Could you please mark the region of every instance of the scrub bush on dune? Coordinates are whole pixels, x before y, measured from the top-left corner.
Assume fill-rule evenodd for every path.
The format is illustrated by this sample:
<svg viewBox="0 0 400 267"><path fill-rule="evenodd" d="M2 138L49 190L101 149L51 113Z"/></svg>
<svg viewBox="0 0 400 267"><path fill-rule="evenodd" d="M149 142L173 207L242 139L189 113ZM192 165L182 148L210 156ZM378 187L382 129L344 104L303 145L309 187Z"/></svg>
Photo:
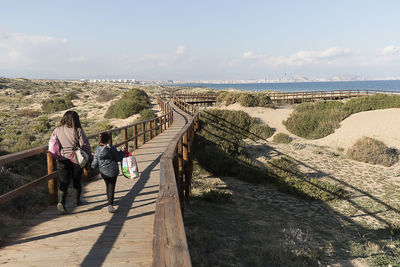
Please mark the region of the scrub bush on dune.
<svg viewBox="0 0 400 267"><path fill-rule="evenodd" d="M146 92L142 90L136 89L132 89L125 93L122 98L113 103L108 109L105 115L105 118L126 118L138 113L141 111L150 107L150 99Z"/></svg>
<svg viewBox="0 0 400 267"><path fill-rule="evenodd" d="M361 139L357 140L349 150L348 150L347 154L351 159L367 163L381 165L389 167L398 162L399 157L399 153L396 149L390 148L382 142L372 138L366 137L362 137Z"/></svg>

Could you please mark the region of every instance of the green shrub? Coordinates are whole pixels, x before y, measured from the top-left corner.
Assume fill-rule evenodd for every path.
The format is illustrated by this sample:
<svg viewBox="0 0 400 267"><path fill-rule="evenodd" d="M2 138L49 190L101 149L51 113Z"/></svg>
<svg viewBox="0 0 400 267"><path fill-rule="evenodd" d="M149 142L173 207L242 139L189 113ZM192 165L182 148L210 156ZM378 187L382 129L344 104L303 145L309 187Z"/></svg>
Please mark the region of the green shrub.
<svg viewBox="0 0 400 267"><path fill-rule="evenodd" d="M106 118L126 118L133 115L138 113L143 110L150 107L150 100L148 96L145 91L137 89L132 89L125 93L122 98L112 104L108 109L105 115Z"/></svg>
<svg viewBox="0 0 400 267"><path fill-rule="evenodd" d="M372 110L392 108L400 108L400 96L396 95L376 94L374 95L366 96L352 99L348 101L344 104L344 109L349 115L360 112Z"/></svg>
<svg viewBox="0 0 400 267"><path fill-rule="evenodd" d="M157 117L157 115L155 111L150 109L145 109L141 111L140 114L139 119L138 117L137 121L144 121L152 119Z"/></svg>
<svg viewBox="0 0 400 267"><path fill-rule="evenodd" d="M33 131L36 133L43 133L48 132L51 127L51 125L49 119L46 115L39 116L41 117L36 118L36 121L34 125L33 126Z"/></svg>
<svg viewBox="0 0 400 267"><path fill-rule="evenodd" d="M267 125L263 124L259 124L253 123L250 128L250 130L251 136L255 136L259 139L264 139L264 140L272 136L274 132L274 130L270 127Z"/></svg>
<svg viewBox="0 0 400 267"><path fill-rule="evenodd" d="M230 93L226 94L224 99L225 103L225 105L229 105L233 104L237 102L241 95L241 93Z"/></svg>
<svg viewBox="0 0 400 267"><path fill-rule="evenodd" d="M202 193L200 196L201 199L207 201L207 202L220 203L227 203L232 202L232 195L230 192L220 191L222 190L211 189L211 190L203 192Z"/></svg>
<svg viewBox="0 0 400 267"><path fill-rule="evenodd" d="M47 113L51 113L63 110L69 109L75 106L73 104L71 101L72 100L61 98L55 98L53 99L48 99L43 101L42 104L42 108L43 112Z"/></svg>
<svg viewBox="0 0 400 267"><path fill-rule="evenodd" d="M77 99L79 98L75 92L67 92L69 93L65 94L64 98L71 101L72 100Z"/></svg>
<svg viewBox="0 0 400 267"><path fill-rule="evenodd" d="M237 101L241 106L246 107L254 107L258 106L258 98L253 94L248 93L245 93L241 94Z"/></svg>
<svg viewBox="0 0 400 267"><path fill-rule="evenodd" d="M325 101L323 102L318 102L314 104L306 103L298 105L286 121L283 122L287 129L298 136L309 139L316 139L324 137L334 132L335 129L339 127L341 121L347 117L347 113L343 110L343 103L336 101Z"/></svg>
<svg viewBox="0 0 400 267"><path fill-rule="evenodd" d="M95 131L95 133L97 133L112 129L113 127L114 126L110 124L109 121L105 120L103 121L97 122L94 127Z"/></svg>
<svg viewBox="0 0 400 267"><path fill-rule="evenodd" d="M218 95L217 100L218 103L225 103L225 105L231 105L229 104L239 103L241 106L246 107L273 107L272 101L268 95L264 93L245 93L227 92L223 92Z"/></svg>
<svg viewBox="0 0 400 267"><path fill-rule="evenodd" d="M227 96L228 92L223 91L219 93L216 100L217 100L217 103L221 103L221 104L225 102L225 97Z"/></svg>
<svg viewBox="0 0 400 267"><path fill-rule="evenodd" d="M257 96L257 106L262 107L274 107L274 106L271 99L267 94L263 93L258 93Z"/></svg>
<svg viewBox="0 0 400 267"><path fill-rule="evenodd" d="M399 152L395 149L387 147L384 143L372 138L367 137L363 137L356 141L353 145L348 151L347 154L351 159L367 163L376 164L386 166L391 166L397 162L399 158Z"/></svg>
<svg viewBox="0 0 400 267"><path fill-rule="evenodd" d="M242 140L248 138L257 139L265 139L272 135L273 131L268 125L259 124L258 120L249 116L248 114L242 111L218 110L210 110L208 111L202 111L200 116L201 122L204 126L202 134L206 139L211 141L228 153L235 155L243 153L244 141Z"/></svg>
<svg viewBox="0 0 400 267"><path fill-rule="evenodd" d="M277 143L286 144L290 143L292 141L289 135L282 133L277 133L273 138L273 142Z"/></svg>

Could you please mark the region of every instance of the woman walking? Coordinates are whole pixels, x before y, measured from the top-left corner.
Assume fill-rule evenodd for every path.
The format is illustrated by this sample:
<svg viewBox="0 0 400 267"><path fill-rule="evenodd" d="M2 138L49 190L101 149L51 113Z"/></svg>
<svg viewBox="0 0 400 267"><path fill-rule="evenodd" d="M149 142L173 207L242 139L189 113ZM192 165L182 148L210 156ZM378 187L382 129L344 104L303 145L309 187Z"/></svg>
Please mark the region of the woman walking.
<svg viewBox="0 0 400 267"><path fill-rule="evenodd" d="M69 183L72 180L74 196L74 203L76 207L80 204L82 168L77 163L71 161L71 157L76 147L79 147L85 151L89 156L89 163L92 159L92 156L89 141L82 128L78 113L74 111L67 111L63 116L60 123L60 126L55 129L53 133L57 136L61 147L60 156L57 160L57 168L59 176L58 182L59 180L58 201L57 208L60 214L63 214L67 213L65 202L67 196Z"/></svg>
<svg viewBox="0 0 400 267"><path fill-rule="evenodd" d="M122 160L123 156L123 151L117 151L115 147L111 145L111 135L105 132L100 134L99 139L99 146L96 147L94 155L94 159L91 166L93 169L98 168L103 179L106 185L106 189L108 204L108 210L111 214L116 211L113 205L115 188L117 177L119 173L118 162Z"/></svg>

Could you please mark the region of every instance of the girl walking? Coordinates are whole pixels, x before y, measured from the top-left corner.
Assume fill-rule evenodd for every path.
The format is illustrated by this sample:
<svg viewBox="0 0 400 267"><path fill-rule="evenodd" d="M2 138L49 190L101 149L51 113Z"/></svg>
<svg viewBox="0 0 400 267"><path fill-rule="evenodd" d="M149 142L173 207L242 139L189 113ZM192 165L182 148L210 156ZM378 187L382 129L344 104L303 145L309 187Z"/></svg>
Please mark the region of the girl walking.
<svg viewBox="0 0 400 267"><path fill-rule="evenodd" d="M118 162L122 160L123 156L123 151L117 151L115 147L111 145L111 135L105 132L100 134L99 139L99 146L96 147L94 154L94 159L92 163L92 168L99 168L100 173L106 185L106 189L108 204L108 210L111 214L117 210L113 206L114 198L114 194L116 182L117 177L119 173Z"/></svg>

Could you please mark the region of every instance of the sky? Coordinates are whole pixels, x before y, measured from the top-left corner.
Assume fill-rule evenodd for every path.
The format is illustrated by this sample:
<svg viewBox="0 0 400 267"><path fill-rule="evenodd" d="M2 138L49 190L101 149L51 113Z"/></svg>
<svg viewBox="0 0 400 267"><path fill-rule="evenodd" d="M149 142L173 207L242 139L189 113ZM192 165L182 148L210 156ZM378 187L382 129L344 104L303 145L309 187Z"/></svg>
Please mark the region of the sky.
<svg viewBox="0 0 400 267"><path fill-rule="evenodd" d="M0 0L0 77L15 77L61 79L100 78L129 78L141 80L217 80L240 79L279 79L283 77L301 76L311 78L323 78L356 76L368 79L400 78L400 1L379 0L300 0L259 1L253 0L242 1L230 0L167 0L160 1L118 0L53 1L34 0Z"/></svg>

